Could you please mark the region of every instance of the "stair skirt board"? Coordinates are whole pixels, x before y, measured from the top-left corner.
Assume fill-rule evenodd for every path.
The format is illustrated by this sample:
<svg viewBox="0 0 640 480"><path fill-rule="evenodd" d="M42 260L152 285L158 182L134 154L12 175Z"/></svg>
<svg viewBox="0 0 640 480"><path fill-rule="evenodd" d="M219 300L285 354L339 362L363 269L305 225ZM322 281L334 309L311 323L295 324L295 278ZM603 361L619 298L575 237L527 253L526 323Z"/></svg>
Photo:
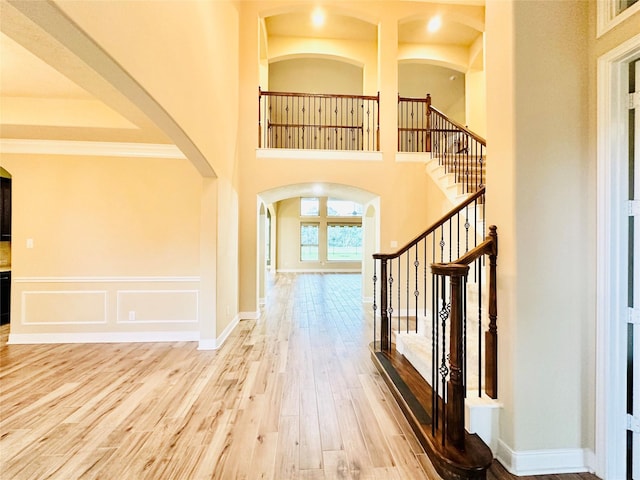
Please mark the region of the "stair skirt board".
<svg viewBox="0 0 640 480"><path fill-rule="evenodd" d="M477 434L465 432L465 451L461 452L449 444L442 445L442 429L432 434L432 413L431 408L432 390L430 386L402 355L397 352L392 346L392 352L379 352L372 343L370 347L372 360L391 391L426 453L429 457L439 475L446 480L486 480L486 472L493 460L492 452ZM416 403L420 406L415 408Z"/></svg>

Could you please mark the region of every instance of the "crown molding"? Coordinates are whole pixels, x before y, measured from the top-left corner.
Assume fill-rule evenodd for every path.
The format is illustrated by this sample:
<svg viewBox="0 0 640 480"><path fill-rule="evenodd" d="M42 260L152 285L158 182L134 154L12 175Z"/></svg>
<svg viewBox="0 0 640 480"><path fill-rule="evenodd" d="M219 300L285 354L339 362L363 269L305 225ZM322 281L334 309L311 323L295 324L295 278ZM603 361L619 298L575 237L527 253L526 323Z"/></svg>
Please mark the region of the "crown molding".
<svg viewBox="0 0 640 480"><path fill-rule="evenodd" d="M186 159L185 155L174 145L168 144L155 144L108 142L74 141L52 140L10 139L0 139L0 153L7 154L39 154L62 155L95 156L123 157L134 158L153 158Z"/></svg>

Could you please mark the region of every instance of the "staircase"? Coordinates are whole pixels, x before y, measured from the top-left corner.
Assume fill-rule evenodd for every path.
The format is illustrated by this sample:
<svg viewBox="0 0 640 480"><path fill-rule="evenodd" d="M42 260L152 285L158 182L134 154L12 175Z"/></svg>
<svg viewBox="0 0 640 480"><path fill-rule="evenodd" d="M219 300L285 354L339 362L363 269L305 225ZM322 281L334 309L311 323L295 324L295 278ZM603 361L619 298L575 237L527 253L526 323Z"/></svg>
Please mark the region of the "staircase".
<svg viewBox="0 0 640 480"><path fill-rule="evenodd" d="M440 475L447 480L470 479L484 480L493 458L491 447L495 449L499 407L497 400L497 331L495 274L498 240L495 226L487 236L484 219L485 193L486 142L432 107L427 96L427 126L430 137L421 143L429 146L431 154L426 169L456 207L399 250L390 254L375 254L374 292L375 333L371 346L372 360L389 386L416 435ZM403 128L404 139L412 129Z"/></svg>

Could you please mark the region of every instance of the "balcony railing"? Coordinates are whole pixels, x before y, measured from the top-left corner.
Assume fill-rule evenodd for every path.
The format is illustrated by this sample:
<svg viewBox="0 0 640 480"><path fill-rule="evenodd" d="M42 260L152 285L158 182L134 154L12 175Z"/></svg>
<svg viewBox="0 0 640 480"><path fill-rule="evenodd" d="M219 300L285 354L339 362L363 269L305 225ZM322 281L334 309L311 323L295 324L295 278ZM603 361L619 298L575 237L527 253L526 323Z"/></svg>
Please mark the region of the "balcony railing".
<svg viewBox="0 0 640 480"><path fill-rule="evenodd" d="M398 152L431 152L431 98L428 93L425 98L411 98L398 96Z"/></svg>
<svg viewBox="0 0 640 480"><path fill-rule="evenodd" d="M305 93L271 92L259 90L258 131L260 148L311 149L365 151L379 151L379 96L315 94Z"/></svg>

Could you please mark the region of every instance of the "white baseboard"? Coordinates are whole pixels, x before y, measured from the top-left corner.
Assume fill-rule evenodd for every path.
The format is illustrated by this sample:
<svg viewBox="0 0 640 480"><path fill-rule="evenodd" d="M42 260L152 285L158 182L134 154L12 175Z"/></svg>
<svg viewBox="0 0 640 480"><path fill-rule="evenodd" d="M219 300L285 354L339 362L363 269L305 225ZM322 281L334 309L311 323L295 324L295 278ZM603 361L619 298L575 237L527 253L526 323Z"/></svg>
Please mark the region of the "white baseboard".
<svg viewBox="0 0 640 480"><path fill-rule="evenodd" d="M199 343L198 350L216 350L220 348L238 324L241 319L241 314L237 314L231 322L227 326L221 334L221 335L214 339L200 339Z"/></svg>
<svg viewBox="0 0 640 480"><path fill-rule="evenodd" d="M104 332L100 333L86 332L64 333L44 333L30 334L10 333L7 344L56 344L79 343L142 343L165 342L198 341L200 336L199 331L161 331L159 332Z"/></svg>
<svg viewBox="0 0 640 480"><path fill-rule="evenodd" d="M593 455L589 449L559 449L539 450L517 451L513 450L501 440L498 440L498 445L496 457L505 468L511 473L518 476L522 476L546 474L558 474L586 472L591 471L590 459Z"/></svg>
<svg viewBox="0 0 640 480"><path fill-rule="evenodd" d="M239 312L237 316L240 320L255 320L259 319L260 315L260 311L255 311L251 312Z"/></svg>

